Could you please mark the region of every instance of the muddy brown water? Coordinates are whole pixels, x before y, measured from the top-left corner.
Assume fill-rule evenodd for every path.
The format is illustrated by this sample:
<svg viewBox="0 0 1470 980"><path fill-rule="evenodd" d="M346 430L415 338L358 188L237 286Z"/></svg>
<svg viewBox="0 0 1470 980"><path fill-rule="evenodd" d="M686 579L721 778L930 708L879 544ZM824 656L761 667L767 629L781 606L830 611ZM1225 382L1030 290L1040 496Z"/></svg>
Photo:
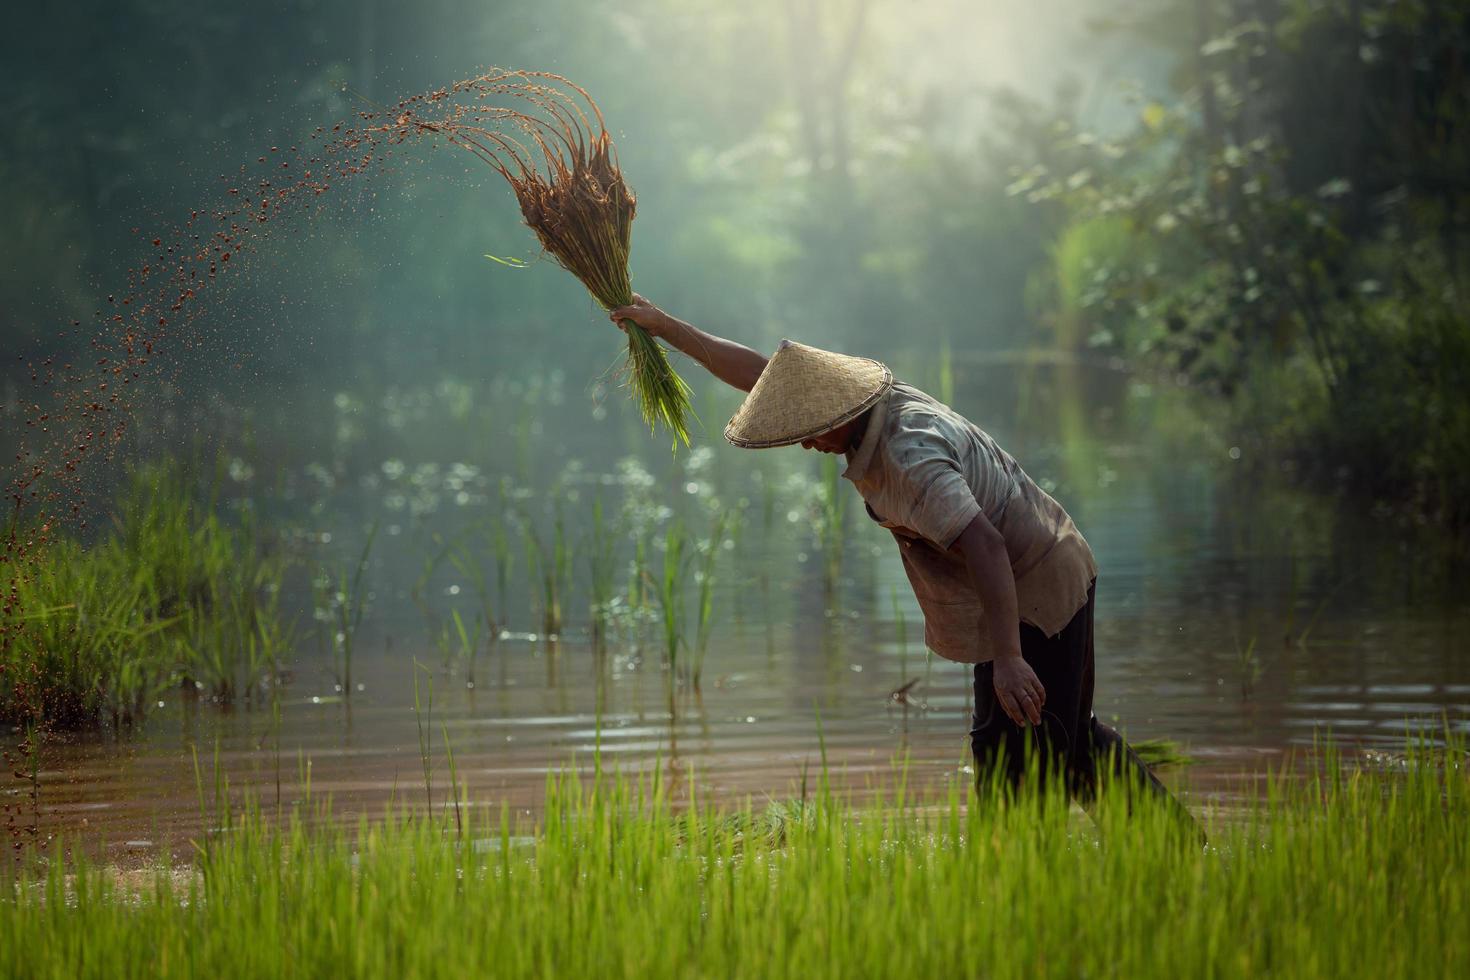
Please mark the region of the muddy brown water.
<svg viewBox="0 0 1470 980"><path fill-rule="evenodd" d="M727 801L798 795L823 764L855 796L884 792L902 755L914 786L939 787L967 766L970 673L924 653L919 614L890 541L866 521L850 487L841 571L831 583L807 502L820 477L810 457L785 449L756 498L738 450L711 445L712 452L676 463L680 477L637 489L650 503L677 505L698 533L705 498L747 496L746 523L717 564L716 614L699 693L682 690L675 719L668 714L659 623L616 623L602 653L589 640L584 592L572 589L562 634L554 643L537 634L536 600L522 582L510 593L508 633L479 655L473 689L462 666L446 668L408 594L426 544L389 486L409 467L387 459L369 485L368 514L387 523L371 572L376 596L360 637L350 706L337 689L323 657L305 643L283 690L279 726L265 706L220 707L173 690L135 731L60 737L47 745L37 814L44 834L80 838L118 862L183 848L214 821L201 813L195 757L211 797L216 756L236 802L250 792L267 812L302 806L308 772L312 800L330 799L337 819L379 814L392 802L442 810L448 799L447 737L470 806L536 813L550 774L594 758L636 772L659 765L676 790ZM960 408L981 417L1074 514L1099 558L1097 712L1136 739L1174 739L1195 760L1169 777L1196 809L1226 806L1253 795L1264 770L1328 733L1351 750L1400 748L1406 726L1444 726L1470 733L1469 608L1432 550L1432 536L1340 500L1301 492L1269 477L1240 478L1228 440L1181 440L1160 430L1158 416L1092 411L1074 427L1064 411L1035 412L1037 382L1019 399L1015 385L979 383L993 368L960 372ZM592 434L561 446L584 486L610 484L623 468ZM453 512L459 485L494 487L495 469L482 461L441 468ZM440 523L446 534L502 506L488 490ZM588 492L563 497L570 539L586 528ZM420 720L432 734L433 794L424 791ZM465 593L454 573L440 571L433 589L446 604ZM414 662L422 664L419 712L414 709ZM19 804L26 784L13 780L5 790ZM891 695L913 680L907 704ZM433 714L422 709L433 677Z"/></svg>

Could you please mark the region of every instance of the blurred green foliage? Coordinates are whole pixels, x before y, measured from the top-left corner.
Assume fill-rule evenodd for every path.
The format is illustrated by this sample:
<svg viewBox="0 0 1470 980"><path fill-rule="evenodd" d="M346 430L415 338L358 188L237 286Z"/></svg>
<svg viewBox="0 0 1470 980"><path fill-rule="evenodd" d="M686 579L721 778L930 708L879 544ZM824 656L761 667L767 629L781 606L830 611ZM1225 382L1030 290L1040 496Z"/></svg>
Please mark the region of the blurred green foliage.
<svg viewBox="0 0 1470 980"><path fill-rule="evenodd" d="M1283 3L1171 0L1166 11L1196 30L1179 52L1172 100L1141 100L1136 128L1113 139L1064 128L1054 151L1059 165L1034 167L1017 178L1011 192L1067 216L1033 292L1063 343L1113 350L1217 397L1249 460L1282 460L1368 496L1462 528L1470 526L1470 329L1466 316L1470 211L1470 11L1460 5L1363 0Z"/></svg>
<svg viewBox="0 0 1470 980"><path fill-rule="evenodd" d="M1470 522L1470 412L1462 395L1470 352L1464 322L1467 145L1466 12L1435 0L1146 0L1099 7L1088 0L1046 0L978 15L961 0L751 0L549 1L537 4L377 0L196 4L175 0L87 0L14 11L0 49L0 214L0 347L0 404L18 405L34 358L79 353L86 339L57 333L72 318L85 322L138 256L138 239L218 203L220 175L368 105L439 87L489 64L562 71L588 87L602 104L640 203L632 259L634 289L693 322L767 350L782 336L894 360L951 350L955 359L1036 346L1102 351L1191 386L1253 462L1281 463L1461 527ZM318 212L280 223L248 269L209 296L209 313L159 361L175 391L262 406L287 386L371 392L474 370L507 378L562 372L580 388L613 364L622 340L533 243L497 177L462 156L425 147L399 159L387 175L344 188ZM525 269L485 261L485 254L529 260Z"/></svg>
<svg viewBox="0 0 1470 980"><path fill-rule="evenodd" d="M405 6L380 1L190 5L178 0L120 0L64 11L40 7L17 13L0 62L0 91L10 92L0 144L0 202L15 233L0 241L0 333L27 356L82 342L55 336L71 317L85 322L158 229L220 202L220 176L369 104L439 87L491 63L565 72L592 90L605 111L640 203L632 257L635 287L672 310L768 349L784 334L886 355L898 322L913 337L949 336L965 348L1023 343L1029 331L1019 282L1044 252L1044 229L1026 206L1005 196L1006 172L1039 146L1046 122L1014 100L987 123L992 96L979 77L919 79L919 51L956 26L980 39L996 32L947 0L920 17L889 2L769 0L734 6L710 0L636 0L615 6L566 0L533 5L436 0ZM284 223L250 270L214 295L186 371L214 388L239 384L222 366L237 361L272 379L350 368L379 379L492 358L558 364L580 376L611 361L621 339L607 334L607 350L569 351L568 339L609 328L550 262L519 270L485 262L484 254L532 259L535 245L502 185L470 159L424 147L386 178L344 188L307 220ZM897 29L927 18L927 32L899 40Z"/></svg>

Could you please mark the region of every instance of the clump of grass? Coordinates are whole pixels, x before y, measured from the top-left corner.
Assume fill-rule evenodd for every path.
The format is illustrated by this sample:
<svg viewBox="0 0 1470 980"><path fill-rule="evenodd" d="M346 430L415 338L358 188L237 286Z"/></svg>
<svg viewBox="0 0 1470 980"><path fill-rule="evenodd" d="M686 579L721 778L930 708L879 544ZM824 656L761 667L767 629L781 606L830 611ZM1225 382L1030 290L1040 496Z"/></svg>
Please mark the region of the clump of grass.
<svg viewBox="0 0 1470 980"><path fill-rule="evenodd" d="M497 619L489 573L472 543L474 538L463 540L451 547L448 558L452 565L468 583L480 607L479 613L493 636Z"/></svg>
<svg viewBox="0 0 1470 980"><path fill-rule="evenodd" d="M431 633L431 637L440 655L441 668L447 673L452 669L455 653L453 632L449 621L440 621Z"/></svg>
<svg viewBox="0 0 1470 980"><path fill-rule="evenodd" d="M682 522L676 519L669 523L665 533L663 562L660 576L656 584L663 629L664 672L670 717L676 715L676 693L680 651L686 643L684 635L684 559L687 535Z"/></svg>
<svg viewBox="0 0 1470 980"><path fill-rule="evenodd" d="M475 685L475 660L480 646L482 633L482 620L477 617L473 619L474 627L472 631L467 629L457 608L451 611L459 659L466 665L466 681L469 688L473 689Z"/></svg>
<svg viewBox="0 0 1470 980"><path fill-rule="evenodd" d="M648 547L649 535L647 529L639 529L634 532L634 542L633 553L629 563L629 576L627 590L627 599L630 611L636 616L641 616L646 613L649 607L649 590L650 578L649 574Z"/></svg>
<svg viewBox="0 0 1470 980"><path fill-rule="evenodd" d="M836 457L823 455L821 462L822 480L817 496L818 514L818 535L824 554L824 583L829 594L835 589L841 570L848 495L841 486L841 470Z"/></svg>
<svg viewBox="0 0 1470 980"><path fill-rule="evenodd" d="M430 591L436 572L449 555L452 545L446 542L441 534L434 532L431 536L431 543L434 549L422 561L418 575L410 587L409 592L410 599L424 620L427 629L431 636L437 636L442 628L437 610L430 598Z"/></svg>
<svg viewBox="0 0 1470 980"><path fill-rule="evenodd" d="M549 538L539 532L532 521L528 519L524 522L527 562L539 587L543 634L549 639L557 638L562 630L563 616L562 602L569 580L574 553L568 543L562 507L559 498L553 506L552 524Z"/></svg>
<svg viewBox="0 0 1470 980"><path fill-rule="evenodd" d="M703 670L713 623L715 564L731 521L731 512L721 511L714 518L709 536L697 547L694 573L697 586L695 648L690 681L696 691L700 690Z"/></svg>
<svg viewBox="0 0 1470 980"><path fill-rule="evenodd" d="M589 578L589 612L592 626L591 631L594 650L600 653L605 648L608 624L615 610L618 600L615 594L615 580L617 569L617 529L606 519L601 496L596 496L592 506L592 525L587 551Z"/></svg>
<svg viewBox="0 0 1470 980"><path fill-rule="evenodd" d="M117 727L138 720L165 689L183 683L203 687L220 701L253 695L273 671L271 665L292 642L292 631L280 611L280 593L288 562L283 553L269 549L250 521L230 526L216 513L213 488L201 497L194 469L177 459L130 469L113 510L110 530L86 543L56 535L11 581L17 612L0 650L0 718L25 718L48 727L77 729L108 721Z"/></svg>
<svg viewBox="0 0 1470 980"><path fill-rule="evenodd" d="M465 826L461 803L463 795L463 788L460 781L446 724L441 723L441 733L444 743L450 779L450 792L457 836L460 840L464 840Z"/></svg>
<svg viewBox="0 0 1470 980"><path fill-rule="evenodd" d="M1237 642L1237 661L1241 676L1241 695L1243 700L1248 700L1251 696L1263 670L1259 656L1256 651L1257 643L1257 637L1252 635L1244 647L1240 647Z"/></svg>
<svg viewBox="0 0 1470 980"><path fill-rule="evenodd" d="M906 617L899 599L897 586L890 589L890 597L895 627L896 640L900 661L900 685L891 695L895 702L907 705L913 701L911 694L913 685L908 676L908 650Z"/></svg>
<svg viewBox="0 0 1470 980"><path fill-rule="evenodd" d="M399 812L376 824L294 820L273 827L248 806L200 850L198 874L168 874L134 887L80 856L0 868L0 976L114 976L135 974L139 949L155 975L327 975L452 977L494 972L503 976L946 976L959 972L1001 977L1463 976L1470 972L1470 847L1463 829L1470 812L1470 782L1452 760L1418 749L1407 768L1390 776L1329 759L1320 774L1275 777L1266 798L1211 826L1212 845L1203 849L1157 807L1129 806L1117 787L1106 788L1095 828L1075 819L1055 788L994 805L976 801L965 784L933 796L899 783L873 803L850 804L822 782L809 800L775 807L675 805L661 771L641 776L569 771L551 779L544 816L533 827L512 819L509 808L464 807L461 832Z"/></svg>
<svg viewBox="0 0 1470 980"><path fill-rule="evenodd" d="M414 709L425 789L427 806L431 812L433 807L432 715L433 707L433 677L429 670L415 660L413 665ZM426 689L421 697L420 672L424 675Z"/></svg>
<svg viewBox="0 0 1470 980"><path fill-rule="evenodd" d="M470 105L430 99L430 104L445 109L442 118L426 119L418 106L408 106L394 124L401 132L410 127L442 134L493 167L511 185L526 224L533 230L544 250L581 281L595 299L608 310L634 301L628 267L636 200L619 167L616 151L600 110L587 91L559 75L537 72L493 71L455 86L456 94L471 93L477 101ZM679 443L689 444L690 389L673 369L663 348L634 322L623 321L628 343L627 368L631 390L649 427L665 426ZM510 100L523 109L486 104L485 99Z"/></svg>
<svg viewBox="0 0 1470 980"><path fill-rule="evenodd" d="M341 565L334 571L323 567L313 580L315 615L323 625L318 630L319 643L329 652L336 683L344 698L350 700L353 692L352 668L357 635L367 604L367 597L364 588L364 578L378 528L376 520L369 528L363 547L355 564L351 566Z"/></svg>
<svg viewBox="0 0 1470 980"><path fill-rule="evenodd" d="M492 629L492 639L509 627L509 606L507 598L507 592L514 566L514 553L511 546L510 535L504 521L496 520L485 532L486 541L492 552L496 575L496 587L497 607L500 611L500 620L497 628Z"/></svg>
<svg viewBox="0 0 1470 980"><path fill-rule="evenodd" d="M282 560L268 560L257 565L254 570L232 569L222 578L209 582L205 604L188 606L173 622L177 624L176 648L178 668L186 683L192 683L218 703L231 704L241 697L254 705L265 687L279 682L279 662L295 645L295 620L287 621L280 608L285 566ZM123 671L132 665L120 660L118 668ZM113 686L126 689L126 681Z"/></svg>
<svg viewBox="0 0 1470 980"><path fill-rule="evenodd" d="M483 645L489 653L509 625L509 604L506 597L514 562L509 533L503 520L486 519L474 523L451 542L436 532L429 538L433 549L424 559L408 594L425 622L429 636L439 651L446 671L457 660L466 665L468 686L476 684L476 658ZM465 626L465 617L455 609L445 619L431 597L435 580L446 561L467 584L479 608L469 619L470 627ZM492 567L496 578L492 586L490 577Z"/></svg>
<svg viewBox="0 0 1470 980"><path fill-rule="evenodd" d="M1164 738L1130 741L1129 745L1144 763L1151 769L1159 769L1191 765L1195 761L1178 742Z"/></svg>

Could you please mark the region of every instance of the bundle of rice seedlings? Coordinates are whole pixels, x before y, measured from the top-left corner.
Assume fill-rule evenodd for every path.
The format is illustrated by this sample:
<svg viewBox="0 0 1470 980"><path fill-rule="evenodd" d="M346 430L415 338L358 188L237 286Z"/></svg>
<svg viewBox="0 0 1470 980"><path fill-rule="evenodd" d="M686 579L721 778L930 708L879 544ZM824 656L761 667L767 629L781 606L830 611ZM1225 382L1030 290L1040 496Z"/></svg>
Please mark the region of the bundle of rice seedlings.
<svg viewBox="0 0 1470 980"><path fill-rule="evenodd" d="M525 223L534 231L544 250L584 284L594 298L607 310L633 302L628 263L636 199L619 168L616 151L597 104L585 90L566 79L550 73L498 71L459 83L452 91L430 95L427 102L446 111L443 118L431 122L412 116L412 109L398 120L443 135L488 163L507 180L515 194ZM687 445L691 390L671 367L665 349L635 323L624 320L628 349L626 368L631 390L650 429L662 424ZM453 102L452 95L468 95L477 101L468 106ZM500 104L507 98L526 110Z"/></svg>

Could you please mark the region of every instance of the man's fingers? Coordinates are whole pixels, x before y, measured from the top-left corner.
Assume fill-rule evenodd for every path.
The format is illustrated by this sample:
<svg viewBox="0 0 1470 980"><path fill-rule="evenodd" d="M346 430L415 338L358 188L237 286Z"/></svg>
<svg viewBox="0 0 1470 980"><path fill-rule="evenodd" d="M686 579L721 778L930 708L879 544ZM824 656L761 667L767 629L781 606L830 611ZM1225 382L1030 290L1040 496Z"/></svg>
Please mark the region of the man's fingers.
<svg viewBox="0 0 1470 980"><path fill-rule="evenodd" d="M1014 723L1022 728L1028 724L1041 725L1041 702L1027 685L1022 684L1016 693L1006 690L997 690L998 698L1003 708Z"/></svg>
<svg viewBox="0 0 1470 980"><path fill-rule="evenodd" d="M1028 717L1033 725L1040 725L1041 721L1040 704L1033 694L1032 696L1022 697L1023 703Z"/></svg>
<svg viewBox="0 0 1470 980"><path fill-rule="evenodd" d="M1041 721L1041 709L1045 702L1045 689L1034 673L1028 679L1026 686L1027 697L1024 698L1028 713L1032 720L1033 724L1039 725Z"/></svg>
<svg viewBox="0 0 1470 980"><path fill-rule="evenodd" d="M1003 709L1012 721L1019 727L1025 727L1026 719L1019 705L1019 699L1007 691L998 692L999 700Z"/></svg>

